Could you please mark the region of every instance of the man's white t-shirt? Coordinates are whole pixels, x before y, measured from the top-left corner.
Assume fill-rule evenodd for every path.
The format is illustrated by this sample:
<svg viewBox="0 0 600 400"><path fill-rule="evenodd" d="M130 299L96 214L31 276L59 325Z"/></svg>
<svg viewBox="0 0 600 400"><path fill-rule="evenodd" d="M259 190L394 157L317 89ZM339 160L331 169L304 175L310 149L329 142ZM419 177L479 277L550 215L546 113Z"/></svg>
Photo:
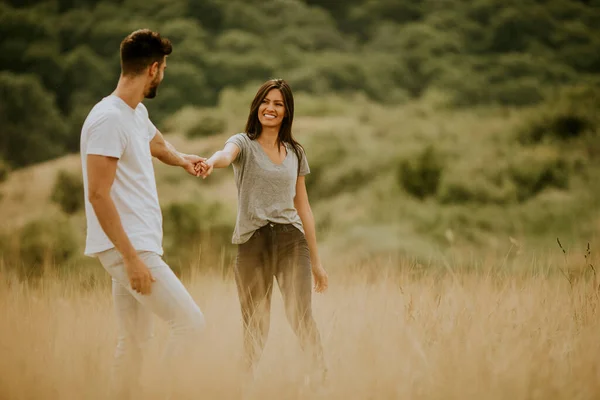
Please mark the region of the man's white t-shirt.
<svg viewBox="0 0 600 400"><path fill-rule="evenodd" d="M99 252L114 248L113 244L104 232L88 199L87 156L91 154L118 158L116 174L110 193L122 222L123 227L134 248L139 251L152 251L162 256L162 216L159 204L151 152L149 143L157 132L156 127L150 121L146 107L141 103L134 110L118 96L111 95L104 98L93 107L83 125L81 136L81 156L85 198L85 209L87 221L87 231L85 255L92 256Z"/></svg>

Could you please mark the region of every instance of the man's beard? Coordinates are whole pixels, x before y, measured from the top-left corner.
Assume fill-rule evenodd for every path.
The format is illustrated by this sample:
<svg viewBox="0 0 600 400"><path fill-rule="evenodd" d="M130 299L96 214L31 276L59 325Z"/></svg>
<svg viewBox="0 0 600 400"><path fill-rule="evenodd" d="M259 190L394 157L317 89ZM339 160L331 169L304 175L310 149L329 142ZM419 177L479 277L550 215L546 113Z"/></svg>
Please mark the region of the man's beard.
<svg viewBox="0 0 600 400"><path fill-rule="evenodd" d="M159 85L160 85L160 82L153 82L152 86L147 90L149 91L145 94L145 98L150 99L155 98L157 94L157 90Z"/></svg>

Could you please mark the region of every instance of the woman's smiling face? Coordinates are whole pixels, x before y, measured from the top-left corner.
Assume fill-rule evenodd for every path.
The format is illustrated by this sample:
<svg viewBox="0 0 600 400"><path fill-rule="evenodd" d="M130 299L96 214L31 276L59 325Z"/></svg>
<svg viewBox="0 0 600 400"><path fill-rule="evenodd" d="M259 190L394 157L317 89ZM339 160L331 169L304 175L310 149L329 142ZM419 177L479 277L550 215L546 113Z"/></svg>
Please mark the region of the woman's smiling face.
<svg viewBox="0 0 600 400"><path fill-rule="evenodd" d="M259 121L263 127L277 127L281 126L285 113L285 105L282 93L279 89L271 89L264 98L258 109L258 117Z"/></svg>

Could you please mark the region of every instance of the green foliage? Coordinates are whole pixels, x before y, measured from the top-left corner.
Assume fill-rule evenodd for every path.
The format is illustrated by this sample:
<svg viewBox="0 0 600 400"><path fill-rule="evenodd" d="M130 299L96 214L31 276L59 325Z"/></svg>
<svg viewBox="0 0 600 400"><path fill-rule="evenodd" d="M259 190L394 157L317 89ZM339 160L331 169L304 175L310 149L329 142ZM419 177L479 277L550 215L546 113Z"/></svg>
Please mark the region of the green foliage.
<svg viewBox="0 0 600 400"><path fill-rule="evenodd" d="M331 177L335 164L339 166L348 154L343 141L340 137L326 132L318 138L318 145L310 141L304 144L305 148L311 150L306 152L310 169L310 173L305 179L308 194L312 198L316 200L322 199L338 193L340 187L334 183ZM349 176L353 175L342 168L343 172ZM343 188L345 191L349 188Z"/></svg>
<svg viewBox="0 0 600 400"><path fill-rule="evenodd" d="M75 255L78 250L78 246L76 236L68 220L64 218L54 217L49 217L44 219L31 222L24 226L18 234L19 238L19 255L22 262L23 273L28 277L36 277L43 273L43 267L52 267L65 262Z"/></svg>
<svg viewBox="0 0 600 400"><path fill-rule="evenodd" d="M199 25L213 32L216 32L222 29L224 14L223 16L224 11L220 0L187 0L188 10L187 14L189 15L199 22Z"/></svg>
<svg viewBox="0 0 600 400"><path fill-rule="evenodd" d="M593 120L583 113L575 109L576 110L560 110L552 115L538 115L534 120L528 121L528 125L520 131L519 138L523 143L538 143L547 140L566 140L579 137L595 128L595 124Z"/></svg>
<svg viewBox="0 0 600 400"><path fill-rule="evenodd" d="M295 92L294 96L295 100L295 118L300 117L325 117L329 116L333 117L350 116L354 116L355 109L362 107L362 111L366 113L368 112L369 101L363 93L357 93L353 96L345 95L338 95L330 93L317 96L311 95L305 92Z"/></svg>
<svg viewBox="0 0 600 400"><path fill-rule="evenodd" d="M225 132L227 126L227 122L221 111L215 108L201 109L194 107L185 107L177 112L171 117L165 121L165 126L168 132L177 132L182 133L189 138L195 138L213 135Z"/></svg>
<svg viewBox="0 0 600 400"><path fill-rule="evenodd" d="M600 80L600 10L597 2L561 0L517 2L500 0L446 1L376 0L272 0L196 0L54 1L0 2L0 159L16 168L78 150L80 126L93 104L112 91L119 76L119 43L130 31L143 27L159 30L175 44L158 97L145 103L159 129L191 136L241 131L258 84L272 77L286 78L294 88L298 117L298 139L306 146L311 172L306 181L320 226L333 232L363 226L353 240L369 243L378 249L414 243L426 250L434 240L447 245L446 229L456 233L457 240L482 244L508 234L550 235L549 230L577 231L577 224L591 226L590 211L579 211L581 204L596 206L600 195L597 181L600 150L597 84ZM164 208L165 245L170 264L181 273L192 265L222 265L229 256L235 212L199 198L192 203L175 204ZM56 185L56 202L73 200L66 181ZM67 213L79 206L62 204ZM14 195L3 188L7 200ZM574 85L572 93L561 90Z"/></svg>
<svg viewBox="0 0 600 400"><path fill-rule="evenodd" d="M59 206L63 212L70 215L76 213L84 208L84 191L82 178L80 173L72 173L64 170L60 170L56 178L51 195L51 200Z"/></svg>
<svg viewBox="0 0 600 400"><path fill-rule="evenodd" d="M163 208L165 259L178 274L184 274L190 271L192 264L206 269L223 267L222 262L218 257L223 253L232 253L231 239L235 221L229 211L220 202L209 202L199 197L196 202L173 203Z"/></svg>
<svg viewBox="0 0 600 400"><path fill-rule="evenodd" d="M346 29L351 32L357 32L363 38L369 37L372 31L377 28L377 24L389 22L400 25L407 22L419 20L423 15L423 3L407 0L369 0L367 1L361 1L349 7L347 14L347 19L343 24Z"/></svg>
<svg viewBox="0 0 600 400"><path fill-rule="evenodd" d="M18 142L21 154L33 142L49 149L44 159L77 150L81 123L93 105L113 90L119 74L119 43L129 32L144 27L157 30L173 41L174 50L157 98L147 103L152 119L159 128L174 113L186 106L215 107L224 91L244 89L248 84L256 85L272 77L281 77L291 82L294 90L323 95L334 93L339 96L360 93L381 103L402 103L410 97L419 98L431 91L446 92L452 104L466 107L494 104L522 107L541 103L554 88L569 84L587 82L600 74L600 10L591 3L562 0L519 3L500 0L452 1L370 0L249 1L243 0L132 0L113 2L60 0L55 2L25 1L0 3L0 72L12 74L10 80L35 75L37 89L30 88L31 96L42 98L46 108L63 122L57 124L54 117L32 130L23 122L7 132L11 142ZM14 160L1 148L0 155L17 168L40 160L40 156L24 157L16 152ZM10 124L0 109L0 126ZM12 86L10 96L18 96ZM38 120L48 120L44 114Z"/></svg>
<svg viewBox="0 0 600 400"><path fill-rule="evenodd" d="M549 63L544 57L536 57L530 54L505 54L498 56L490 56L486 58L476 58L462 57L456 60L456 67L445 70L439 81L441 87L453 93L453 103L460 106L472 106L486 104L494 104L514 106L526 106L538 104L545 99L547 91L554 86L565 85L575 80L577 74L570 67Z"/></svg>
<svg viewBox="0 0 600 400"><path fill-rule="evenodd" d="M193 203L183 203L185 204L174 203L163 209L163 217L165 221L165 234L169 236L172 242L179 242L183 241L188 242L198 240L202 229L202 212L198 205Z"/></svg>
<svg viewBox="0 0 600 400"><path fill-rule="evenodd" d="M333 91L356 90L363 85L368 78L363 67L357 61L359 56L348 54L334 52L315 55L310 65L311 68L302 67L303 72L298 70L291 74L290 81L297 90L304 90L310 92L324 92Z"/></svg>
<svg viewBox="0 0 600 400"><path fill-rule="evenodd" d="M433 145L429 145L414 157L400 162L397 173L399 183L404 190L417 198L422 200L428 197L433 196L437 193L444 166L440 155L436 150Z"/></svg>
<svg viewBox="0 0 600 400"><path fill-rule="evenodd" d="M517 196L519 201L524 201L534 196L545 188L552 187L563 189L568 188L570 168L566 161L562 158L557 149L550 147L540 147L532 149L525 149L519 154L511 166L510 172L511 176L517 187Z"/></svg>
<svg viewBox="0 0 600 400"><path fill-rule="evenodd" d="M226 121L221 117L217 115L213 114L205 114L207 115L202 115L187 133L187 136L191 138L199 137L208 136L224 132L226 125Z"/></svg>
<svg viewBox="0 0 600 400"><path fill-rule="evenodd" d="M516 198L516 187L512 180L505 173L499 172L495 177L491 177L482 171L478 172L476 168L472 170L468 169L463 171L452 169L445 174L440 184L439 192L437 198L441 204L506 204L514 202Z"/></svg>
<svg viewBox="0 0 600 400"><path fill-rule="evenodd" d="M406 90L414 97L419 97L436 78L445 73L446 66L443 60L461 52L462 46L460 39L457 35L443 32L429 25L421 23L414 23L401 26L394 24L382 24L376 29L375 34L370 43L372 50L395 55L394 59L395 67L387 66L392 75L393 85L398 86Z"/></svg>
<svg viewBox="0 0 600 400"><path fill-rule="evenodd" d="M348 97L332 94L316 96L298 92L298 113L310 117L298 118L294 133L305 147L311 171L306 181L318 228L319 244L327 263L346 265L364 257L392 254L421 258L453 256L453 251L473 251L474 256L491 251L505 254L510 246L509 235L528 248L553 241L557 231L562 237L587 238L597 233L597 205L600 200L600 141L594 130L569 140L545 140L524 145L517 140L517 133L542 110L556 110L558 106L551 101L527 110L499 107L485 107L467 110L447 109L435 92L428 92L427 97L400 105L381 105L367 100L365 94ZM178 274L187 274L193 270L209 268L224 269L233 263L235 252L231 239L236 213L235 189L230 170L218 172L216 183L188 180L184 174L160 163L155 166L163 208L165 258ZM203 112L220 114L229 125L232 119L243 124L255 84L239 90L231 88L221 93L217 109L189 107L176 113L168 121L169 131L186 132ZM566 93L556 93L562 107L583 110L589 118L597 108L589 89L575 88ZM206 155L221 146L228 133L207 140L185 141L188 151ZM3 184L4 201L30 204L32 192L13 188L15 179ZM72 222L83 225L83 215L71 216ZM9 252L0 239L4 258ZM12 235L18 244L20 235Z"/></svg>
<svg viewBox="0 0 600 400"><path fill-rule="evenodd" d="M48 91L59 86L62 75L58 42L58 34L56 24L56 13L51 5L42 5L35 7L14 9L2 3L0 7L0 70L20 73L35 74Z"/></svg>
<svg viewBox="0 0 600 400"><path fill-rule="evenodd" d="M597 108L600 104L600 89L591 87L580 89L576 88L562 92L558 100L546 104L533 110L529 118L524 121L517 131L517 138L523 144L533 144L545 142L560 142L573 140L588 135L597 135L600 124Z"/></svg>
<svg viewBox="0 0 600 400"><path fill-rule="evenodd" d="M7 161L11 166L18 167L50 159L59 156L65 151L66 133L66 126L57 109L52 94L45 90L37 77L29 75L19 75L8 72L0 72L0 118L2 129L2 135L0 135L0 157Z"/></svg>
<svg viewBox="0 0 600 400"><path fill-rule="evenodd" d="M441 204L489 204L504 205L527 201L534 197L547 188L567 189L573 168L572 163L567 156L560 154L559 150L551 146L520 149L517 145L506 151L487 155L476 161L464 161L449 168L445 173L441 181L437 198Z"/></svg>

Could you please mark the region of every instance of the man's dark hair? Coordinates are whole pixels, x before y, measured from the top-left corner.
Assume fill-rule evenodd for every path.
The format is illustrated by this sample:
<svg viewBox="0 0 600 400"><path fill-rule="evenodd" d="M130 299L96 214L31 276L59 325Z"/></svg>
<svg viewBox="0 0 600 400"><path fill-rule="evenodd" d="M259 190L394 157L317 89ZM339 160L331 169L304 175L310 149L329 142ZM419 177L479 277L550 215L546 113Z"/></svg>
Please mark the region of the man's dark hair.
<svg viewBox="0 0 600 400"><path fill-rule="evenodd" d="M162 38L159 33L146 29L141 29L133 32L126 37L121 43L120 49L122 74L126 76L137 75L143 72L144 70L155 62L162 63L165 56L171 54L172 50L172 45L169 39Z"/></svg>

